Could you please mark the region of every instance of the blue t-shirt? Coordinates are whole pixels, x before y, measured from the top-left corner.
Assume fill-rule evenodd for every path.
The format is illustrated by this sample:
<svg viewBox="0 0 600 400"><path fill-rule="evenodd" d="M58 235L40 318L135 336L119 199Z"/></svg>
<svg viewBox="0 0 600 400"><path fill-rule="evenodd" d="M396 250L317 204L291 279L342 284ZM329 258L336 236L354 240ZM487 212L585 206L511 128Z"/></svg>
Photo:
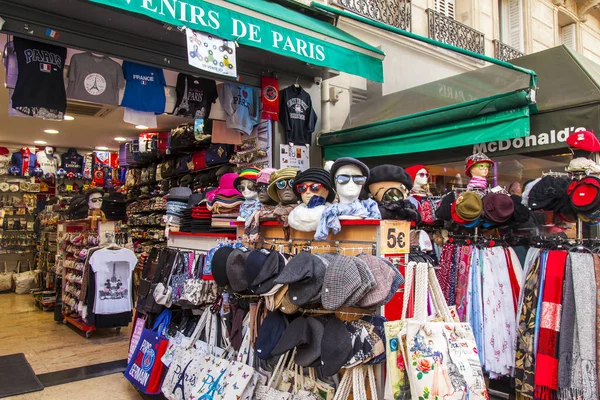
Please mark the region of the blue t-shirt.
<svg viewBox="0 0 600 400"><path fill-rule="evenodd" d="M126 80L126 86L121 106L130 108L138 111L151 112L158 114L164 113L166 100L164 89L166 83L162 69L126 61L122 64L123 73Z"/></svg>

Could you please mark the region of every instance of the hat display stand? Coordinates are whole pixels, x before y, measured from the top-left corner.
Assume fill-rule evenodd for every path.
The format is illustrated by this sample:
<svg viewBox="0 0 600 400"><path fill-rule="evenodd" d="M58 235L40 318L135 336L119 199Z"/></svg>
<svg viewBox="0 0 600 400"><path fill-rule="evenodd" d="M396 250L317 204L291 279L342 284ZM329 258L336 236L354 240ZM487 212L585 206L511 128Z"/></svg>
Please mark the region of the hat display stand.
<svg viewBox="0 0 600 400"><path fill-rule="evenodd" d="M341 220L342 230L337 234L331 234L324 240L314 240L314 232L304 232L291 229L290 237L286 238L280 224L274 221L260 222L260 240L255 243L244 243L249 247L278 249L283 252L297 254L303 250L315 254L333 253L352 257L361 253L365 253L397 260L404 265L408 262L408 253L410 249L410 222L406 221L382 220ZM340 319L346 321L356 320L368 315L386 315L385 305L379 307L368 309L352 307L341 308L336 310L314 309L298 309L305 314L317 316L322 315L335 315ZM383 364L375 365L375 380L379 399L383 399L384 381L384 375ZM245 223L236 223L238 239L244 237ZM400 290L396 296L401 296Z"/></svg>

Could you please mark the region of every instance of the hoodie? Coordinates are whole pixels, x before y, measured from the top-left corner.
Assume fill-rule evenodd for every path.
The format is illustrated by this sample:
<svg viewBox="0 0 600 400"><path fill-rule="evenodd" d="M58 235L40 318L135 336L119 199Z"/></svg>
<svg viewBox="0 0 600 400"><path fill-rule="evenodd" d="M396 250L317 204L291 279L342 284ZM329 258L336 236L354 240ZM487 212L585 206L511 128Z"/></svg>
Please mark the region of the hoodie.
<svg viewBox="0 0 600 400"><path fill-rule="evenodd" d="M313 108L310 95L300 86L292 85L280 92L280 110L279 119L285 131L285 142L300 145L311 144L311 136L315 129L317 120L317 116Z"/></svg>
<svg viewBox="0 0 600 400"><path fill-rule="evenodd" d="M226 121L228 128L238 130L250 135L254 126L260 122L260 92L258 89L233 83L224 83L218 87L218 97L224 110L227 114Z"/></svg>

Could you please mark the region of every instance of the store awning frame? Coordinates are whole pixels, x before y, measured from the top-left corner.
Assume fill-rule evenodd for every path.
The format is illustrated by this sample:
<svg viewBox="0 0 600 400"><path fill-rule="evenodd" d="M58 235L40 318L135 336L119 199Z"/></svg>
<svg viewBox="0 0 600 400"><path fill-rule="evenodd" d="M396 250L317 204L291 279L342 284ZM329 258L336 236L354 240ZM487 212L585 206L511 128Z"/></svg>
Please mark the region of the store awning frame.
<svg viewBox="0 0 600 400"><path fill-rule="evenodd" d="M228 7L219 6L224 2L200 0L179 1L176 6L168 1L148 0L89 0L87 1L142 15L175 26L181 26L207 33L229 40L233 40L242 45L257 48L300 60L310 64L356 75L377 82L383 82L383 66L382 61L385 55L382 51L358 39L334 26L278 4L261 0L227 0Z"/></svg>

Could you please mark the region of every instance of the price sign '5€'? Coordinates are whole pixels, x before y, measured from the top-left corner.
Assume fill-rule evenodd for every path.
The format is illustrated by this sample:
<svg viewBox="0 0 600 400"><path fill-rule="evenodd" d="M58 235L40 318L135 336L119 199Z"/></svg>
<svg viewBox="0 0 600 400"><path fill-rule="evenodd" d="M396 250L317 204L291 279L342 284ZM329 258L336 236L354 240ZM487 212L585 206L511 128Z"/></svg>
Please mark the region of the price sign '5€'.
<svg viewBox="0 0 600 400"><path fill-rule="evenodd" d="M380 236L379 240L380 244L380 254L385 255L404 254L410 252L410 222L406 221L390 220L382 220L380 226Z"/></svg>

